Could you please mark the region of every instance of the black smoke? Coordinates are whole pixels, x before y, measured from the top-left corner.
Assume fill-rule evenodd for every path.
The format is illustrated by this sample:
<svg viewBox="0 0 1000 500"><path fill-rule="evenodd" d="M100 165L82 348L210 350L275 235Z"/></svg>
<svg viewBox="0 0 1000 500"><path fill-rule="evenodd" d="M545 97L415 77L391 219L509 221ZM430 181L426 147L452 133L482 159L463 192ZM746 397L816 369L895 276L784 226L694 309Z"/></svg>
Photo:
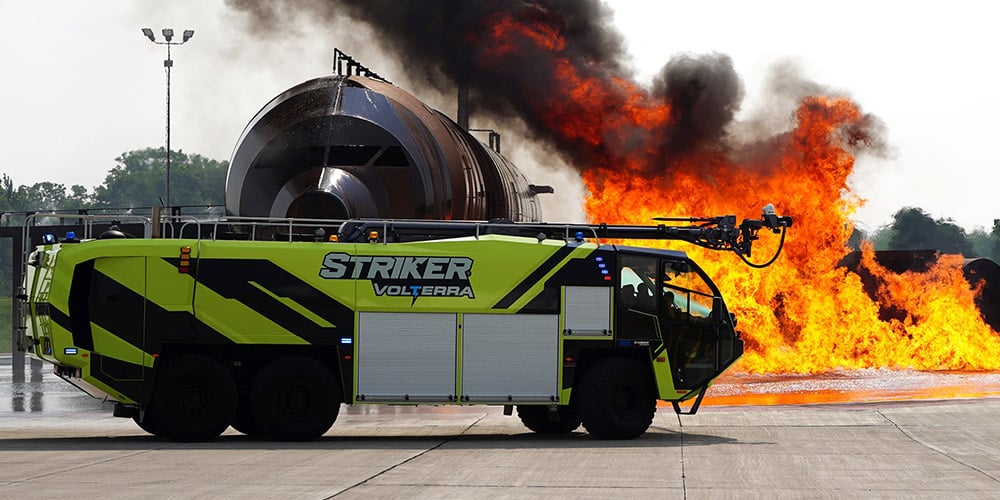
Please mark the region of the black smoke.
<svg viewBox="0 0 1000 500"><path fill-rule="evenodd" d="M668 125L666 150L676 153L718 145L739 108L744 96L743 83L736 73L730 56L722 54L688 55L676 56L666 64L654 80L652 94L671 105L672 122Z"/></svg>
<svg viewBox="0 0 1000 500"><path fill-rule="evenodd" d="M453 94L460 81L469 84L472 113L498 120L516 119L525 122L533 135L553 145L582 171L595 163L611 164L647 141L649 130L615 130L597 144L555 133L546 116L552 105L552 89L558 87L557 65L567 60L578 76L601 82L601 87L622 93L621 79L632 82L633 70L627 66L628 57L622 34L615 29L611 8L597 0L437 0L413 1L383 0L226 0L230 7L246 14L254 33L278 35L297 19L310 18L322 25L346 17L369 25L378 35L375 42L404 62L410 81L428 85L445 94ZM719 145L743 98L743 87L728 56L715 54L706 56L679 56L667 63L655 81L650 98L669 104L677 113L670 125L656 132L657 151L643 163L666 165L665 158L695 149L713 149ZM510 18L536 28L541 33L558 33L567 43L555 50L539 48L530 37L509 38L516 47L513 57L491 58L492 42L485 34L499 19ZM571 114L585 123L602 123L606 118L620 112L625 95L615 95L585 103L562 102Z"/></svg>

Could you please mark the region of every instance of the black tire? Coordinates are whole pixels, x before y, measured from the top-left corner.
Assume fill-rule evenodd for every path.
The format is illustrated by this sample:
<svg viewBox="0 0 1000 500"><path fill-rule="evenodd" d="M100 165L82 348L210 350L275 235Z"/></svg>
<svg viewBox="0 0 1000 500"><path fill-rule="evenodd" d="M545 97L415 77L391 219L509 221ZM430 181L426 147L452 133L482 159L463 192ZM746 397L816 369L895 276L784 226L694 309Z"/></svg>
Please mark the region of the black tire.
<svg viewBox="0 0 1000 500"><path fill-rule="evenodd" d="M132 417L133 421L144 431L155 436L163 436L162 432L155 422L153 414L147 409L145 412L144 419L140 420L140 416L136 415Z"/></svg>
<svg viewBox="0 0 1000 500"><path fill-rule="evenodd" d="M249 389L240 389L238 409L231 425L234 429L248 436L255 437L261 437L263 434L253 415L253 411L249 399Z"/></svg>
<svg viewBox="0 0 1000 500"><path fill-rule="evenodd" d="M155 411L152 428L160 430L162 434L178 441L208 441L220 435L232 422L237 409L238 398L235 383L229 371L215 360L202 355L186 355L168 361L158 374L151 407Z"/></svg>
<svg viewBox="0 0 1000 500"><path fill-rule="evenodd" d="M518 417L527 428L539 434L563 434L572 432L580 426L581 421L573 407L569 406L557 406L555 411L551 411L548 405L517 405Z"/></svg>
<svg viewBox="0 0 1000 500"><path fill-rule="evenodd" d="M574 393L574 400L577 411L586 430L595 437L602 439L633 439L643 434L651 424L656 410L656 400L651 381L651 373L638 362L631 359L614 357L601 359L590 366L583 375Z"/></svg>
<svg viewBox="0 0 1000 500"><path fill-rule="evenodd" d="M252 385L250 402L254 418L262 433L276 440L289 441L305 441L319 438L332 426L339 413L341 398L336 377L327 367L315 359L303 356L287 356L278 359L265 367L257 376Z"/></svg>

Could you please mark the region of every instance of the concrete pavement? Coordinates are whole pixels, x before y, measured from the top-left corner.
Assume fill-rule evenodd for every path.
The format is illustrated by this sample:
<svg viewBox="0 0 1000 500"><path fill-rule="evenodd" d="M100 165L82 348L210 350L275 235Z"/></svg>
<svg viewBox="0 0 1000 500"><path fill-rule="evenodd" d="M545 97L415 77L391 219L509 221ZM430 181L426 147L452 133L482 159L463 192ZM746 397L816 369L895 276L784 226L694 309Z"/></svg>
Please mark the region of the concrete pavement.
<svg viewBox="0 0 1000 500"><path fill-rule="evenodd" d="M231 430L214 443L180 444L146 435L129 420L110 417L111 404L93 400L45 372L32 384L11 383L9 366L0 368L0 492L2 498L446 498L857 498L1000 498L1000 398L807 406L715 406L702 408L697 415L678 417L666 408L660 410L649 433L633 441L598 441L583 432L556 438L530 434L517 420L492 407L345 407L333 428L322 440L306 443L255 442ZM37 396L33 388L49 392Z"/></svg>

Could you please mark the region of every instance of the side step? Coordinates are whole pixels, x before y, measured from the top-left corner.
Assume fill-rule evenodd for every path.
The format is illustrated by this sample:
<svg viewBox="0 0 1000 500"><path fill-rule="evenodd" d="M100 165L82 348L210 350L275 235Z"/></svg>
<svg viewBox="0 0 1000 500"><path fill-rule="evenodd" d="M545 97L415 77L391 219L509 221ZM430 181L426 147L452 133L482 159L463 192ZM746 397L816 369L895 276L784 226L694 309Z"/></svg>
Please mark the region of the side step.
<svg viewBox="0 0 1000 500"><path fill-rule="evenodd" d="M694 403L687 412L683 412L678 401L670 401L674 409L676 414L681 415L694 415L699 408L703 398L707 391L709 385L705 384L699 391Z"/></svg>

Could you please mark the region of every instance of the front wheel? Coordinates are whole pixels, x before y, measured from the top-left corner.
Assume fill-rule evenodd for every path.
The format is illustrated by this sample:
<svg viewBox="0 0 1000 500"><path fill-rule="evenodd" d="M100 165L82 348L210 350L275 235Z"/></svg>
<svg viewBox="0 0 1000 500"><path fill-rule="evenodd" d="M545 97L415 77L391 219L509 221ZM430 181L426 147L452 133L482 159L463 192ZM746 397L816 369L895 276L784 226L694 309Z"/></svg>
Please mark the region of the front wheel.
<svg viewBox="0 0 1000 500"><path fill-rule="evenodd" d="M184 355L168 361L159 374L152 400L152 429L179 441L207 441L219 436L231 423L237 409L237 391L235 382L228 370L215 360L202 355Z"/></svg>
<svg viewBox="0 0 1000 500"><path fill-rule="evenodd" d="M528 429L540 434L564 434L576 430L581 422L572 406L557 406L554 411L548 405L518 405L517 410L519 418Z"/></svg>
<svg viewBox="0 0 1000 500"><path fill-rule="evenodd" d="M140 418L138 414L132 417L133 421L144 431L154 436L161 436L164 434L156 424L153 415L147 408L144 420Z"/></svg>
<svg viewBox="0 0 1000 500"><path fill-rule="evenodd" d="M656 399L650 380L651 376L638 361L626 358L615 357L600 359L587 369L577 387L574 395L577 411L586 430L593 436L603 439L633 439L643 434L651 424L656 410Z"/></svg>

